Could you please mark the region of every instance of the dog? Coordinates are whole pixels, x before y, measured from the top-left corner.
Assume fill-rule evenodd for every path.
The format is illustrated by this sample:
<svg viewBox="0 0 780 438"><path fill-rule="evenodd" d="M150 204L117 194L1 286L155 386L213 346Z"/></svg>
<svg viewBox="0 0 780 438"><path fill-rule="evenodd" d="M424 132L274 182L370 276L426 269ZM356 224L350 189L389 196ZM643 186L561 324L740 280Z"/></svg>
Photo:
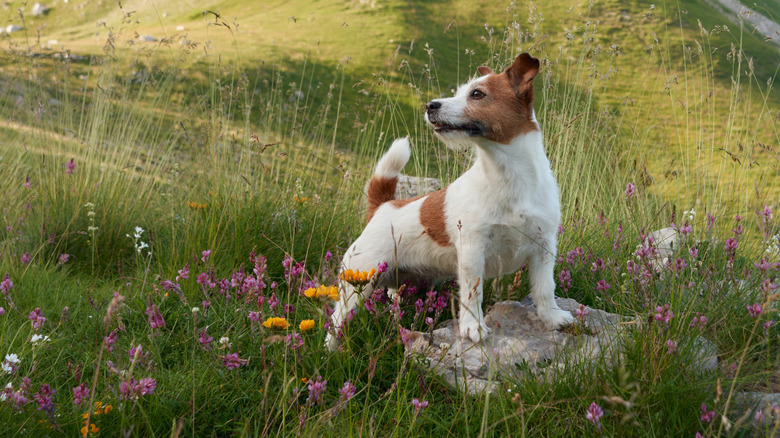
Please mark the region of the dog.
<svg viewBox="0 0 780 438"><path fill-rule="evenodd" d="M339 281L340 295L331 318L333 327L339 328L349 313L376 288L387 288L390 296L396 295L401 280L428 281L455 276L459 287L459 335L477 344L491 332L484 322L482 306L485 279L515 272L526 264L531 284L531 296L539 316L550 330L570 324L574 319L570 312L560 309L555 300L554 269L560 213L559 189L544 150L542 134L533 111L533 80L539 70L539 61L524 52L500 75L487 66L478 67L478 76L458 88L454 97L431 100L426 105L425 120L448 147L476 146L476 159L472 167L444 189L412 199L395 199L395 190L401 170L410 158L409 138L397 139L378 163L368 188L367 226L345 253L341 269L367 271L386 261L390 267L371 284L364 286L361 293L346 281ZM338 346L337 336L329 332L326 342L331 350Z"/></svg>

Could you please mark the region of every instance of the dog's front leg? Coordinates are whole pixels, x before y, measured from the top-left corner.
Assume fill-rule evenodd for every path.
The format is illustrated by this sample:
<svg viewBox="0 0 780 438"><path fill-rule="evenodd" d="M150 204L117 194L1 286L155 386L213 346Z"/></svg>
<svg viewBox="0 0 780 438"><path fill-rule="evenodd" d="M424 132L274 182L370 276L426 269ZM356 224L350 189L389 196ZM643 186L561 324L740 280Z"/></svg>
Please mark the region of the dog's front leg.
<svg viewBox="0 0 780 438"><path fill-rule="evenodd" d="M555 291L554 270L555 253L544 251L539 258L532 259L529 263L529 269L531 288L531 296L533 301L537 308L537 314L544 322L547 327L552 330L558 329L564 326L572 323L574 319L571 312L560 309L555 300L554 289ZM555 248L554 244L548 247Z"/></svg>
<svg viewBox="0 0 780 438"><path fill-rule="evenodd" d="M340 280L339 285L340 292L339 299L335 304L335 308L331 319L332 327L326 337L326 345L330 351L334 351L338 346L339 343L338 334L341 333L342 327L350 312L357 309L361 299L368 295L373 290L370 284L363 286L362 293L348 282Z"/></svg>
<svg viewBox="0 0 780 438"><path fill-rule="evenodd" d="M459 333L462 339L468 339L477 343L489 335L490 331L484 321L482 309L484 276L485 270L485 261L484 246L474 242L463 242L458 255L458 278L460 293Z"/></svg>

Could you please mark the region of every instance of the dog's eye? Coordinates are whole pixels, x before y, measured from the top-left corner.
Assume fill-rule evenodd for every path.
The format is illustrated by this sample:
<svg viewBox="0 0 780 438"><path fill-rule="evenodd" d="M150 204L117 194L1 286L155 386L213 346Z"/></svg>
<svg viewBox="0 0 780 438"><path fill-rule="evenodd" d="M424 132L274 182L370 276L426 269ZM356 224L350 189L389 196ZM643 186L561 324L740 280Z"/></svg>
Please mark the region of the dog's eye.
<svg viewBox="0 0 780 438"><path fill-rule="evenodd" d="M485 97L485 93L484 93L478 89L474 89L476 90L473 90L470 96L473 99L480 99L484 97Z"/></svg>

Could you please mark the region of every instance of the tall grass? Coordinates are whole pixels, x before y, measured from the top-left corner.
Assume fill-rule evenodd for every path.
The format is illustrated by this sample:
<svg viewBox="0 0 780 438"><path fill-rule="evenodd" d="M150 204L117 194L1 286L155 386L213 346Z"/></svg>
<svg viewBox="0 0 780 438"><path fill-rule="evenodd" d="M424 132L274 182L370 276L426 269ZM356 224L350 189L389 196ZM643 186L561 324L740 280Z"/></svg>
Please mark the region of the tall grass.
<svg viewBox="0 0 780 438"><path fill-rule="evenodd" d="M650 18L639 33L667 30L666 46L653 44L640 80L622 78L619 71L625 48L606 45L596 11L587 7L565 18L562 39L548 40L543 8L526 13L510 5L503 30L485 29L485 45L469 58L469 73L483 61L498 71L520 51L531 51L543 61L535 106L562 195L564 220L559 238L558 294L625 316L621 355L586 363L571 362L564 370L502 378L497 394L469 397L455 391L416 358L404 356L399 328L428 331L412 297L402 302L403 317L380 293L344 327L342 350L331 354L323 346L331 303L304 297L306 287L334 284L340 255L363 227L363 186L380 154L395 136L411 135L414 151L407 173L453 181L470 164L472 155L444 149L418 115L425 102L450 91L441 68L453 64L430 46L399 48L384 70L355 83L348 58L329 65L311 56L298 63L283 59L251 65L231 60L245 57L234 22L216 26L237 53L193 55L201 43L182 36L161 46L164 55L123 43L133 31L130 20L112 31L103 55L80 59L72 56L38 57L30 47L14 45L2 57L15 67L3 69L1 177L7 184L3 195L0 275L6 275L0 320L0 352L22 358L0 384L10 383L0 413L9 434L88 434L92 423L97 434L156 435L432 435L679 436L777 433L780 415L762 408L763 421L755 421L756 408L739 403L741 391L777 392L778 327L774 322L779 250L776 221L759 214L776 205L777 137L771 86L755 75L738 44L724 61L703 27L696 38L671 16ZM528 289L522 273L488 282L487 302L520 298ZM647 232L674 224L680 241L664 263L655 259ZM696 352L703 337L718 348L719 369L702 371ZM716 77L723 62L733 62L733 85L724 91ZM605 410L600 421L587 421L586 411L593 402ZM264 327L271 317L286 317L287 329ZM664 182L654 168L666 165L671 155L675 160ZM55 390L53 404L46 404L46 384ZM315 328L307 332L297 324L312 318ZM36 307L47 322L34 326ZM50 336L50 341L32 342L34 335ZM711 409L719 419L702 419Z"/></svg>

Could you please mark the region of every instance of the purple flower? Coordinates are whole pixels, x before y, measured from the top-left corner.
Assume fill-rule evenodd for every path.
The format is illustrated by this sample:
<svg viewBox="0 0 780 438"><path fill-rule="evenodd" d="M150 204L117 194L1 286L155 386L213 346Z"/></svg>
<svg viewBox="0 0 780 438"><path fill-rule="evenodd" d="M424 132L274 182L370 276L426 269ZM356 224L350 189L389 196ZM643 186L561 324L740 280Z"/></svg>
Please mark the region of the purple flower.
<svg viewBox="0 0 780 438"><path fill-rule="evenodd" d="M595 262L592 263L591 268L591 272L595 272L603 270L606 268L605 262L601 258L597 258Z"/></svg>
<svg viewBox="0 0 780 438"><path fill-rule="evenodd" d="M25 181L25 183L23 183L23 187L28 188L28 189L31 188L30 180L29 175L27 175ZM770 216L771 218L771 215Z"/></svg>
<svg viewBox="0 0 780 438"><path fill-rule="evenodd" d="M586 413L586 419L592 423L600 432L601 426L600 420L604 415L602 408L594 401L589 407Z"/></svg>
<svg viewBox="0 0 780 438"><path fill-rule="evenodd" d="M313 379L309 381L308 385L309 395L307 399L307 405L314 405L319 403L322 401L322 397L327 387L327 380L323 380L321 376L317 376L316 380Z"/></svg>
<svg viewBox="0 0 780 438"><path fill-rule="evenodd" d="M5 315L6 311L5 310L1 305L0 308L0 316L1 316Z"/></svg>
<svg viewBox="0 0 780 438"><path fill-rule="evenodd" d="M754 305L747 305L746 307L751 317L756 318L762 313L762 308L761 304L757 303L752 304Z"/></svg>
<svg viewBox="0 0 780 438"><path fill-rule="evenodd" d="M145 312L148 317L148 322L151 328L155 330L159 328L165 327L165 322L162 315L159 310L158 306L155 304L149 304Z"/></svg>
<svg viewBox="0 0 780 438"><path fill-rule="evenodd" d="M199 336L198 341L201 345L202 346L207 349L210 349L210 343L213 342L214 338L213 337L208 335L206 330L201 330Z"/></svg>
<svg viewBox="0 0 780 438"><path fill-rule="evenodd" d="M703 315L698 312L696 312L696 317L695 315L690 325L691 327L695 327L698 326L702 327L706 325L708 321L708 318L704 315Z"/></svg>
<svg viewBox="0 0 780 438"><path fill-rule="evenodd" d="M677 347L678 345L677 341L671 340L667 340L666 344L668 348L668 349L667 353L671 355L672 354L673 354L677 351Z"/></svg>
<svg viewBox="0 0 780 438"><path fill-rule="evenodd" d="M72 388L74 399L74 405L78 406L82 404L84 400L88 399L89 393L89 389L84 383Z"/></svg>
<svg viewBox="0 0 780 438"><path fill-rule="evenodd" d="M66 164L67 168L66 170L66 174L70 174L69 175L73 173L75 169L75 165L74 158L71 158Z"/></svg>
<svg viewBox="0 0 780 438"><path fill-rule="evenodd" d="M202 251L202 255L201 260L202 260L204 264L208 264L209 259L211 252L211 250L204 250L206 251Z"/></svg>
<svg viewBox="0 0 780 438"><path fill-rule="evenodd" d="M116 342L117 336L117 329L113 329L109 334L110 335L105 336L104 339L106 346L109 352L112 352L114 348L114 343Z"/></svg>
<svg viewBox="0 0 780 438"><path fill-rule="evenodd" d="M714 411L708 410L706 404L702 404L701 407L701 415L700 420L705 424L709 423L714 419L715 415L716 415Z"/></svg>
<svg viewBox="0 0 780 438"><path fill-rule="evenodd" d="M224 366L231 370L238 368L247 364L249 360L239 358L238 353L232 353L226 355L222 357L223 363Z"/></svg>
<svg viewBox="0 0 780 438"><path fill-rule="evenodd" d="M36 331L40 329L46 321L46 318L42 314L41 309L36 307L34 311L33 311L28 315L28 319L31 321L32 327Z"/></svg>
<svg viewBox="0 0 780 438"><path fill-rule="evenodd" d="M559 285L563 289L564 293L568 292L568 291L573 285L570 271L565 267L561 269L558 275Z"/></svg>
<svg viewBox="0 0 780 438"><path fill-rule="evenodd" d="M59 259L59 264L64 264L68 262L70 258L70 255L68 254L60 254Z"/></svg>
<svg viewBox="0 0 780 438"><path fill-rule="evenodd" d="M178 273L178 277L182 279L188 279L189 277L189 263L187 263L183 269L177 271Z"/></svg>
<svg viewBox="0 0 780 438"><path fill-rule="evenodd" d="M377 275L381 274L387 271L389 264L388 266L388 262L381 262L383 263L379 263L377 269Z"/></svg>
<svg viewBox="0 0 780 438"><path fill-rule="evenodd" d="M141 344L130 348L128 352L129 359L133 362L143 364L147 358L149 354L148 352L144 352Z"/></svg>
<svg viewBox="0 0 780 438"><path fill-rule="evenodd" d="M140 379L133 389L134 389L135 393L140 396L152 394L156 388L157 384L156 380L150 377Z"/></svg>
<svg viewBox="0 0 780 438"><path fill-rule="evenodd" d="M429 317L427 317L425 318L425 322L428 326L432 327L434 323L434 322L433 318Z"/></svg>
<svg viewBox="0 0 780 438"><path fill-rule="evenodd" d="M678 231L684 236L688 236L692 231L692 226L686 221L683 226L679 227Z"/></svg>
<svg viewBox="0 0 780 438"><path fill-rule="evenodd" d="M2 282L0 282L0 290L5 296L14 286L14 284L7 273L6 273L4 277Z"/></svg>
<svg viewBox="0 0 780 438"><path fill-rule="evenodd" d="M724 248L726 252L732 252L732 253L736 251L738 247L738 243L734 237L730 238L725 241Z"/></svg>
<svg viewBox="0 0 780 438"><path fill-rule="evenodd" d="M599 280L596 287L596 290L603 292L604 292L611 288L611 284L610 286L606 281L602 279L603 280Z"/></svg>
<svg viewBox="0 0 780 438"><path fill-rule="evenodd" d="M667 324L674 316L673 312L670 310L670 306L667 304L663 306L656 306L654 318L657 322L662 320Z"/></svg>
<svg viewBox="0 0 780 438"><path fill-rule="evenodd" d="M425 400L421 401L416 398L414 398L411 403L415 410L415 417L419 416L422 410L428 406L429 402Z"/></svg>
<svg viewBox="0 0 780 438"><path fill-rule="evenodd" d="M584 319L590 313L590 309L581 303L578 308L575 310L575 314L577 318Z"/></svg>
<svg viewBox="0 0 780 438"><path fill-rule="evenodd" d="M29 263L32 259L32 257L29 252L25 252L21 257L21 261L24 265L25 264Z"/></svg>
<svg viewBox="0 0 780 438"><path fill-rule="evenodd" d="M689 248L689 254L691 258L692 259L696 259L698 255L699 251L698 248L694 247L690 247L692 248Z"/></svg>
<svg viewBox="0 0 780 438"><path fill-rule="evenodd" d="M37 410L49 412L52 412L54 408L53 395L57 392L51 388L49 384L43 384L39 392L34 395L34 399L38 404Z"/></svg>
<svg viewBox="0 0 780 438"><path fill-rule="evenodd" d="M628 182L625 189L624 194L627 200L629 200L634 196L635 192L635 184Z"/></svg>
<svg viewBox="0 0 780 438"><path fill-rule="evenodd" d="M300 348L305 344L301 336L297 331L293 331L292 333L287 335L285 339L285 343L288 348L295 350Z"/></svg>
<svg viewBox="0 0 780 438"><path fill-rule="evenodd" d="M259 312L254 311L250 311L248 314L248 317L252 323L259 323L261 318L261 316Z"/></svg>
<svg viewBox="0 0 780 438"><path fill-rule="evenodd" d="M344 409L349 401L354 397L356 391L356 387L348 381L344 383L343 387L338 389L340 396L336 408L336 413Z"/></svg>

